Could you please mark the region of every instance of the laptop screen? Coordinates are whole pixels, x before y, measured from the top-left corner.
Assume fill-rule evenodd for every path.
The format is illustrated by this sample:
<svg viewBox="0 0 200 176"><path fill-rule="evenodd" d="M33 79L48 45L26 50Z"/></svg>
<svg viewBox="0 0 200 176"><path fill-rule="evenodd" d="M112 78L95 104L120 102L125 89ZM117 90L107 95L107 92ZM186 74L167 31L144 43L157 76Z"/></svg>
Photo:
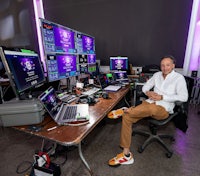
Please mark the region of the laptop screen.
<svg viewBox="0 0 200 176"><path fill-rule="evenodd" d="M55 90L53 87L49 87L48 89L39 96L40 101L44 104L43 105L48 112L52 117L52 118L56 117L57 113L58 114L62 101L57 98Z"/></svg>
<svg viewBox="0 0 200 176"><path fill-rule="evenodd" d="M117 81L127 81L125 80L129 81L128 80L127 72L126 71L118 71L114 72L116 82Z"/></svg>

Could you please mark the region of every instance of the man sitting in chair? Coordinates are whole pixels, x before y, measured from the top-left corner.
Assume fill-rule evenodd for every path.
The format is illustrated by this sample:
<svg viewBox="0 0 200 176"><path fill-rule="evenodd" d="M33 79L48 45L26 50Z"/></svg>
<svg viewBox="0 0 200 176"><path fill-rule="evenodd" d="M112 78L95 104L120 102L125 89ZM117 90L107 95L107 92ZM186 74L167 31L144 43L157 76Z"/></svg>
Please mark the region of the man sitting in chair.
<svg viewBox="0 0 200 176"><path fill-rule="evenodd" d="M171 56L166 56L161 59L160 66L161 70L153 75L145 84L142 89L142 90L148 98L148 99L144 101L139 105L135 107L131 107L125 110L122 116L122 125L121 132L120 145L123 149L123 152L119 154L115 157L109 160L109 166L117 166L123 164L132 164L134 161L133 155L130 151L131 140L132 136L132 124L146 117L151 117L158 120L166 119L168 117L169 113L173 113L173 109L175 106L175 101L187 102L188 96L188 92L186 82L184 76L174 71L175 65L175 59ZM149 91L152 89L153 87L153 91Z"/></svg>

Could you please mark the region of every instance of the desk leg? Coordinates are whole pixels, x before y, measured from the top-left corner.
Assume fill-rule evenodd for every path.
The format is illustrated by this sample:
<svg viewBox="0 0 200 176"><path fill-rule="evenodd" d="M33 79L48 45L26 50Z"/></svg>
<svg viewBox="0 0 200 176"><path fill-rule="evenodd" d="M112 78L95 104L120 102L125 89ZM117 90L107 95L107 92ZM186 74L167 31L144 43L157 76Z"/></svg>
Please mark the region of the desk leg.
<svg viewBox="0 0 200 176"><path fill-rule="evenodd" d="M124 101L129 108L130 106L130 105L127 100L126 97L124 97Z"/></svg>
<svg viewBox="0 0 200 176"><path fill-rule="evenodd" d="M134 101L133 105L135 108L136 104L136 87L134 90L134 96L133 94Z"/></svg>
<svg viewBox="0 0 200 176"><path fill-rule="evenodd" d="M89 165L85 159L83 155L81 145L81 141L78 146L79 154L80 157L82 161L90 173L91 176L93 175L92 171Z"/></svg>
<svg viewBox="0 0 200 176"><path fill-rule="evenodd" d="M4 103L3 94L3 90L1 85L0 88L0 94L1 102Z"/></svg>

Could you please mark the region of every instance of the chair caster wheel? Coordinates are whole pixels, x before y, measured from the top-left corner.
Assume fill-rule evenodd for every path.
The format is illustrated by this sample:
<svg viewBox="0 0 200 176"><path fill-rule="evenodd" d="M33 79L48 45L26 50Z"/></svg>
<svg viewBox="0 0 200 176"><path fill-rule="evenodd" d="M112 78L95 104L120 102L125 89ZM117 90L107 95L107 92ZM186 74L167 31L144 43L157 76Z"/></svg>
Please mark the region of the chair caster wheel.
<svg viewBox="0 0 200 176"><path fill-rule="evenodd" d="M138 148L138 152L141 153L145 150L142 148L142 146L141 146L139 147Z"/></svg>
<svg viewBox="0 0 200 176"><path fill-rule="evenodd" d="M166 153L166 157L169 158L171 158L173 154L171 151L170 153Z"/></svg>

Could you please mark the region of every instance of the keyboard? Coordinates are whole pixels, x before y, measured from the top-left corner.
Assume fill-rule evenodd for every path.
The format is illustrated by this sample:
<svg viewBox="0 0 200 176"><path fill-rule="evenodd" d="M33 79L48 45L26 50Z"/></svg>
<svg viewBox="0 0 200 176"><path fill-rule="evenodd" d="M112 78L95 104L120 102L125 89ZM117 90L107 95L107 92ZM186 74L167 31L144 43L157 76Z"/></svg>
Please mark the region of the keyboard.
<svg viewBox="0 0 200 176"><path fill-rule="evenodd" d="M67 106L66 109L64 116L64 119L75 119L75 118L77 114L77 106Z"/></svg>
<svg viewBox="0 0 200 176"><path fill-rule="evenodd" d="M58 98L64 102L69 103L70 103L76 100L77 99L76 95L66 94L64 95Z"/></svg>
<svg viewBox="0 0 200 176"><path fill-rule="evenodd" d="M101 90L100 88L94 87L90 89L81 93L84 95L88 95L88 96L92 95Z"/></svg>

